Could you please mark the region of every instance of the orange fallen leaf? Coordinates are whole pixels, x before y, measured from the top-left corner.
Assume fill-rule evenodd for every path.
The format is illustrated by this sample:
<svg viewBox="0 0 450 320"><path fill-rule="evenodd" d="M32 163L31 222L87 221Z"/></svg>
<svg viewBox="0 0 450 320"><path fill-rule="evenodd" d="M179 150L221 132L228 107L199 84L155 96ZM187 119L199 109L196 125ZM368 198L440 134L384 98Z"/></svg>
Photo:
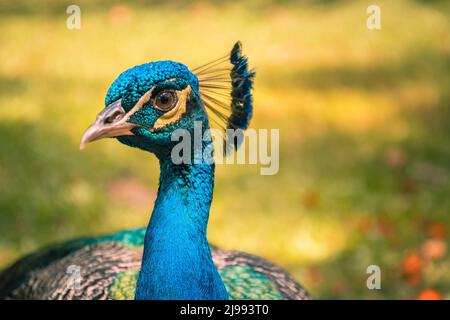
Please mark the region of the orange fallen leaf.
<svg viewBox="0 0 450 320"><path fill-rule="evenodd" d="M432 289L426 289L422 291L417 298L417 300L441 300L442 298L441 294L437 291Z"/></svg>
<svg viewBox="0 0 450 320"><path fill-rule="evenodd" d="M426 258L440 258L444 256L446 256L445 255L447 251L447 245L445 241L438 239L429 239L423 244L421 249L422 255Z"/></svg>
<svg viewBox="0 0 450 320"><path fill-rule="evenodd" d="M420 272L422 265L422 261L420 257L417 253L413 252L406 256L403 262L403 270L405 274L412 274Z"/></svg>

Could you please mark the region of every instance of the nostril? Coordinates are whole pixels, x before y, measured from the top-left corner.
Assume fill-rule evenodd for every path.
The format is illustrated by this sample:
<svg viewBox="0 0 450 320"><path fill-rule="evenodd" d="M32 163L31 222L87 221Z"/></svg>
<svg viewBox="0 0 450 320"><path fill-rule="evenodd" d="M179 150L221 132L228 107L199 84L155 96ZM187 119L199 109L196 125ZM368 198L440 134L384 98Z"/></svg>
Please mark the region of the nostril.
<svg viewBox="0 0 450 320"><path fill-rule="evenodd" d="M104 123L106 124L110 124L118 121L123 117L123 113L118 110L113 113L105 118Z"/></svg>

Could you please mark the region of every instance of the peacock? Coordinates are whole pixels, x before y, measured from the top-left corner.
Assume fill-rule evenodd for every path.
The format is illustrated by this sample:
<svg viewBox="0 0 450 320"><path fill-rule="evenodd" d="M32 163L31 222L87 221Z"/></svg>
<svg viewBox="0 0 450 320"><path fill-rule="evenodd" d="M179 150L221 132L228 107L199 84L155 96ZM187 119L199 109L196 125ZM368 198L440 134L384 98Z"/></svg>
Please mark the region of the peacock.
<svg viewBox="0 0 450 320"><path fill-rule="evenodd" d="M80 148L91 142L104 138L115 138L122 143L154 154L159 159L160 171L158 193L147 228L128 230L104 236L79 238L45 248L22 258L0 273L0 299L106 299L167 300L286 299L311 299L306 290L281 268L259 257L238 251L222 250L208 243L206 233L213 192L215 161L185 161L179 164L173 161L173 148L180 141L174 141L173 134L177 129L192 134L197 125L206 132L211 127L241 131L247 129L252 115L252 89L255 72L249 69L247 57L242 54L241 43L237 42L227 55L191 70L182 63L167 60L151 62L133 67L120 74L107 91L104 108L82 137ZM192 143L190 147L181 151L183 158L189 153L191 158L211 147L213 137L205 135L199 144ZM224 136L224 153L239 148L239 138Z"/></svg>

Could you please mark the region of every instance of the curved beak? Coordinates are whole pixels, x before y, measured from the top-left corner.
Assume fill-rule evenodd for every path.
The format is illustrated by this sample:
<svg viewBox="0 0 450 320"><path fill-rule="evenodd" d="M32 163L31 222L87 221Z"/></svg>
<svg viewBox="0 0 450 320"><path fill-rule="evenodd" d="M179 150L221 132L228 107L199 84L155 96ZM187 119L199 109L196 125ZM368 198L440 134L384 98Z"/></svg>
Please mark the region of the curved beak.
<svg viewBox="0 0 450 320"><path fill-rule="evenodd" d="M87 143L101 139L122 136L133 135L131 130L139 125L127 122L129 117L121 105L121 100L118 100L107 107L99 114L93 124L91 124L85 132L80 143L80 149L84 149Z"/></svg>

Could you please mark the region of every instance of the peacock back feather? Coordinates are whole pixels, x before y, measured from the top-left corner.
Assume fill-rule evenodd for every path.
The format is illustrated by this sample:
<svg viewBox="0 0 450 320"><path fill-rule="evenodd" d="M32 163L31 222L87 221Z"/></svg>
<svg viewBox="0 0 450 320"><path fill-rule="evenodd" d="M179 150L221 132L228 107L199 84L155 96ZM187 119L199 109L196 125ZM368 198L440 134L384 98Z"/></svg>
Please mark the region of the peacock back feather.
<svg viewBox="0 0 450 320"><path fill-rule="evenodd" d="M136 284L141 263L145 232L143 228L121 232L96 238L83 238L71 241L39 251L23 258L0 274L0 299L87 299L134 300ZM278 300L283 299L309 299L308 293L282 269L259 257L241 252L222 250L211 245L213 259L230 297L235 300L248 299ZM74 275L68 272L70 266L76 266L80 268L80 275L81 279L77 286L70 285Z"/></svg>

